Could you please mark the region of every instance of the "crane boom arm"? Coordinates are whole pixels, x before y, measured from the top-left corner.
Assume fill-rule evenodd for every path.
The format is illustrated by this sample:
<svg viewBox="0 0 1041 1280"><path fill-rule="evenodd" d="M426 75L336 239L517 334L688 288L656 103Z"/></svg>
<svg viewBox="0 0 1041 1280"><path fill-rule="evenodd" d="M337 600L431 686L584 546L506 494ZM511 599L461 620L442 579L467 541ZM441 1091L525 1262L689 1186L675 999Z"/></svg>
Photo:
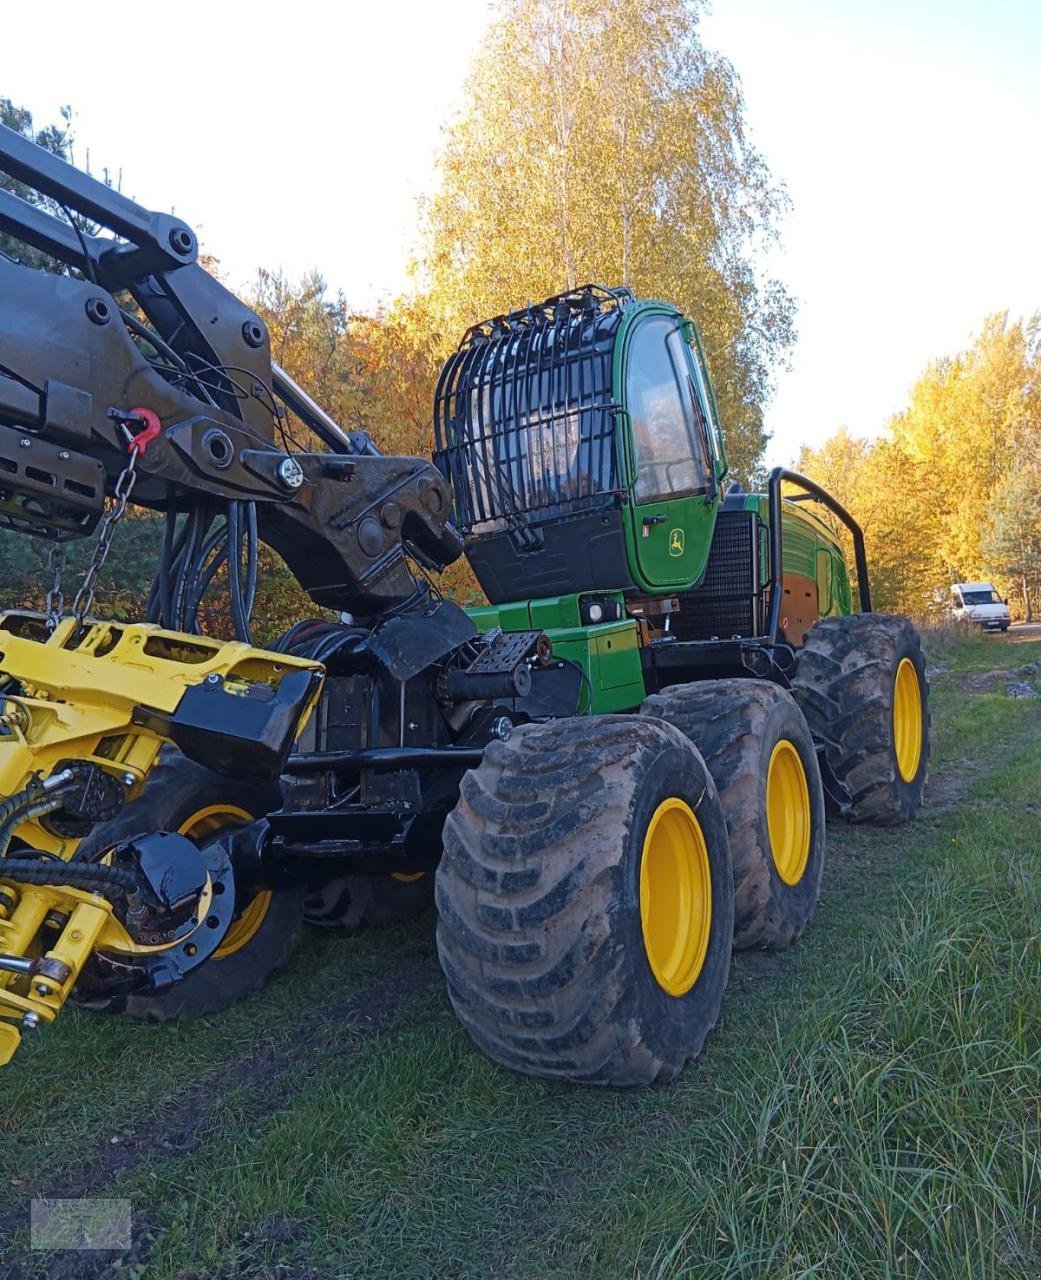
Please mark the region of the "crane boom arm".
<svg viewBox="0 0 1041 1280"><path fill-rule="evenodd" d="M149 412L158 419L159 432L138 455L134 502L169 513L198 513L204 531L226 504L254 504L256 527L318 604L374 619L423 593L408 563L411 555L428 568L441 569L461 554L462 542L450 523L451 493L438 471L426 459L382 456L364 433L346 431L271 360L269 336L261 318L203 267L194 231L173 215L151 212L9 129L0 126L0 172L36 194L32 201L0 188L0 233L53 259L59 269L46 271L3 254L0 261L0 522L38 536L62 540L91 533L127 459L128 446ZM292 412L328 448L328 452L289 452L275 437L285 413Z"/></svg>

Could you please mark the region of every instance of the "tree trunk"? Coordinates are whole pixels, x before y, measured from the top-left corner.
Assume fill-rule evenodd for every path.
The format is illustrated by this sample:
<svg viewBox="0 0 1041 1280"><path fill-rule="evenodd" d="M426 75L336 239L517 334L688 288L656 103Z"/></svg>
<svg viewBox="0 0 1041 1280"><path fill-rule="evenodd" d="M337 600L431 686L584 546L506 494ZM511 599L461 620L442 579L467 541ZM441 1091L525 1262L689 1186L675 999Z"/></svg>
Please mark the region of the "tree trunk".
<svg viewBox="0 0 1041 1280"><path fill-rule="evenodd" d="M1024 621L1030 624L1033 620L1030 594L1026 575L1022 576L1022 589L1023 593L1025 614Z"/></svg>

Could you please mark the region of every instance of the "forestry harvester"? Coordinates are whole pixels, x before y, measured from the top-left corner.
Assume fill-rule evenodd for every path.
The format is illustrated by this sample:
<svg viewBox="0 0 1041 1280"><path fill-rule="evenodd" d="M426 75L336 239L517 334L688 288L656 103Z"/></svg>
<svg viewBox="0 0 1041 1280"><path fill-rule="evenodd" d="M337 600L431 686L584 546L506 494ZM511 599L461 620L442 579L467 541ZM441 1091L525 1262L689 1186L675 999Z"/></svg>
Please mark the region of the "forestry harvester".
<svg viewBox="0 0 1041 1280"><path fill-rule="evenodd" d="M265 324L199 264L196 236L180 219L146 210L8 130L0 130L0 170L38 198L0 198L0 524L51 542L45 611L0 614L0 1063L11 1059L23 1033L54 1020L69 997L99 1010L160 1020L216 1012L259 986L285 959L300 921L348 931L418 913L436 899L438 949L453 1007L478 1045L499 1062L529 1074L619 1086L669 1079L699 1050L720 1009L732 947L783 947L801 934L814 911L823 871L825 809L854 822L901 823L920 807L928 759L927 687L919 637L906 619L872 613L863 537L852 517L812 481L778 468L760 494L733 485L707 366L695 325L674 307L619 288L584 287L473 326L443 370L436 393L434 460L383 456L365 433L343 429L273 362ZM166 527L144 622L124 623L93 616L93 589L114 536L134 537L130 503ZM265 649L252 642L259 543L276 551L325 616L302 620ZM489 604L467 611L438 593L432 577L465 553ZM69 608L62 598L64 545L73 538L96 539L89 570ZM230 640L198 634L202 596L227 581ZM295 448L286 428L301 423L315 449ZM855 594L836 527L855 550Z"/></svg>

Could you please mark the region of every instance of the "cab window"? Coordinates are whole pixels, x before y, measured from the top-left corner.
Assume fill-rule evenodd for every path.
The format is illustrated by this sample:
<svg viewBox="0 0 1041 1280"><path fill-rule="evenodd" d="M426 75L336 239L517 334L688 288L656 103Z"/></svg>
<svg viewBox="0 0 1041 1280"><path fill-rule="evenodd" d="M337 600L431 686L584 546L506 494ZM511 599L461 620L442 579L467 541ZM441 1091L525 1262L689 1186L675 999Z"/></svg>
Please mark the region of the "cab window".
<svg viewBox="0 0 1041 1280"><path fill-rule="evenodd" d="M637 465L635 500L639 505L708 490L710 479L706 454L707 426L694 396L680 327L674 318L664 316L645 321L635 331L629 348L626 384L627 403L632 423Z"/></svg>
<svg viewBox="0 0 1041 1280"><path fill-rule="evenodd" d="M712 413L712 400L707 391L707 377L701 365L701 359L694 345L689 343L691 354L690 358L694 369L694 376L697 386L697 395L705 409L704 419L707 425L707 432L710 438L713 457L716 463L721 461L721 451L718 425ZM699 408L696 403L695 410Z"/></svg>

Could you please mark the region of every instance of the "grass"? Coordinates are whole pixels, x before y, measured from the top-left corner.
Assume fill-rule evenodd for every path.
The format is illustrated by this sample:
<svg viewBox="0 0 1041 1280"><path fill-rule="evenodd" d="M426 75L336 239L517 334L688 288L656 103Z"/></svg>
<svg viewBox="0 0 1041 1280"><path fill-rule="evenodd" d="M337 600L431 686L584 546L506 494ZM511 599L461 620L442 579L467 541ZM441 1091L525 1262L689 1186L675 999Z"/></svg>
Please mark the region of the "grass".
<svg viewBox="0 0 1041 1280"><path fill-rule="evenodd" d="M974 637L948 645L933 688L935 801L914 827L892 832L832 827L822 904L807 936L787 954L736 958L722 1020L703 1054L672 1087L633 1093L594 1092L510 1076L479 1056L453 1018L437 974L432 922L337 944L309 938L285 979L222 1018L175 1028L144 1028L73 1012L29 1045L5 1074L0 1163L16 1232L30 1191L132 1197L139 1230L135 1250L118 1271L82 1256L55 1276L135 1275L162 1280L244 1277L562 1277L724 1280L907 1277L1037 1280L1041 1273L1041 804L1041 704L1007 699L1001 681L980 685L981 672L1038 659L1041 645ZM43 1275L69 1258L28 1253L20 1231L8 1251L13 1274Z"/></svg>

